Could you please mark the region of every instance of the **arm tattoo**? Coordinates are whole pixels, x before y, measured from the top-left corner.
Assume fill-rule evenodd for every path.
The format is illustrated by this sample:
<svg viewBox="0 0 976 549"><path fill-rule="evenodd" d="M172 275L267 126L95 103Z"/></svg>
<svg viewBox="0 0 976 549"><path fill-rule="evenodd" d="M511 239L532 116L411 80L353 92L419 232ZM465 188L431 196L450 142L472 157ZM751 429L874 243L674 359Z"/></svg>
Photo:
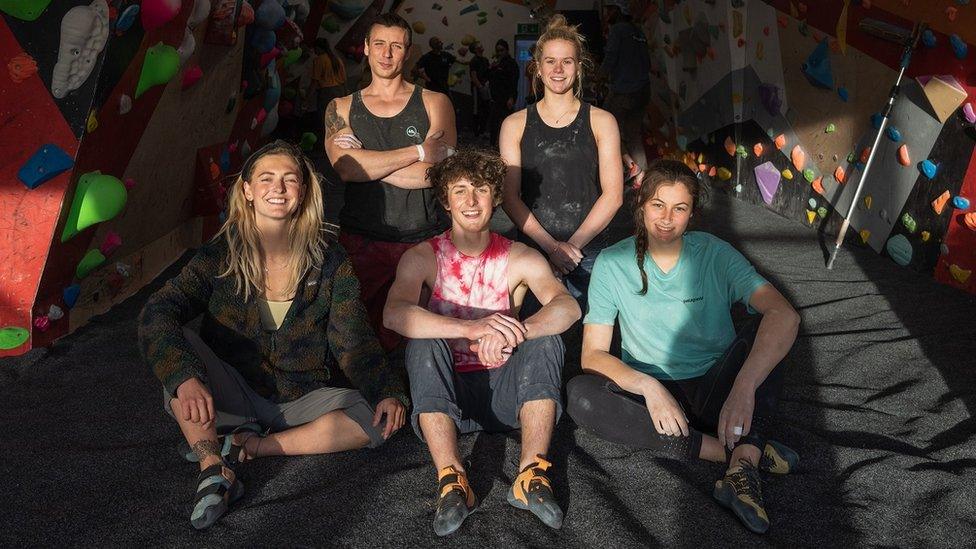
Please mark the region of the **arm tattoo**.
<svg viewBox="0 0 976 549"><path fill-rule="evenodd" d="M324 123L326 131L326 138L331 137L339 131L347 126L346 121L338 114L336 106L336 101L332 100L327 107L324 117Z"/></svg>
<svg viewBox="0 0 976 549"><path fill-rule="evenodd" d="M201 461L212 456L219 457L220 447L216 440L208 440L204 439L192 444L191 449Z"/></svg>

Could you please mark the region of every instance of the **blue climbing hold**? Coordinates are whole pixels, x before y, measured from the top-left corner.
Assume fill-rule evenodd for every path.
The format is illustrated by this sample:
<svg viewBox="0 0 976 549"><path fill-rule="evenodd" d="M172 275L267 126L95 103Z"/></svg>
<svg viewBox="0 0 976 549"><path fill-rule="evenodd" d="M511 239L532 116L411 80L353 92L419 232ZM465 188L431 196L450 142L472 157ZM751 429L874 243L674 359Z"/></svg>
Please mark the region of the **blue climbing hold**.
<svg viewBox="0 0 976 549"><path fill-rule="evenodd" d="M844 87L840 87L837 91L840 98L845 102L849 101L849 94L848 90Z"/></svg>
<svg viewBox="0 0 976 549"><path fill-rule="evenodd" d="M811 84L828 89L833 89L834 83L829 55L827 39L823 39L809 56L806 61L802 64L801 68Z"/></svg>
<svg viewBox="0 0 976 549"><path fill-rule="evenodd" d="M956 34L952 34L950 37L950 43L956 57L961 60L966 58L968 52L968 48L965 42Z"/></svg>
<svg viewBox="0 0 976 549"><path fill-rule="evenodd" d="M910 264L913 254L913 249L909 240L903 234L897 234L887 241L886 250L890 258L897 264L904 267Z"/></svg>
<svg viewBox="0 0 976 549"><path fill-rule="evenodd" d="M933 31L927 28L922 35L921 40L924 46L929 48L933 48L937 45L937 40L935 35Z"/></svg>
<svg viewBox="0 0 976 549"><path fill-rule="evenodd" d="M73 307L76 303L80 294L81 288L79 284L73 284L63 289L63 299L65 304L69 309Z"/></svg>
<svg viewBox="0 0 976 549"><path fill-rule="evenodd" d="M225 147L221 152L219 159L219 165L222 173L228 173L230 170L230 153L229 149Z"/></svg>
<svg viewBox="0 0 976 549"><path fill-rule="evenodd" d="M281 87L269 87L265 92L263 107L266 112L269 112L277 106L281 95Z"/></svg>
<svg viewBox="0 0 976 549"><path fill-rule="evenodd" d="M280 27L285 23L286 15L285 10L278 1L270 0L268 1L262 1L255 13L255 24L262 29L274 30Z"/></svg>
<svg viewBox="0 0 976 549"><path fill-rule="evenodd" d="M898 143L901 139L901 134L899 130L893 126L889 126L886 131L888 138L892 141Z"/></svg>
<svg viewBox="0 0 976 549"><path fill-rule="evenodd" d="M937 165L927 158L920 163L920 169L924 175L930 179L932 179L936 176L937 170Z"/></svg>
<svg viewBox="0 0 976 549"><path fill-rule="evenodd" d="M274 47L277 40L277 37L274 31L266 29L255 29L251 37L250 44L258 53L263 54L271 51ZM275 2L265 2L270 4Z"/></svg>
<svg viewBox="0 0 976 549"><path fill-rule="evenodd" d="M882 113L874 113L871 117L871 121L872 125L876 130L880 130L883 119Z"/></svg>
<svg viewBox="0 0 976 549"><path fill-rule="evenodd" d="M688 138L684 135L678 135L676 139L677 145L681 151L687 151L688 142Z"/></svg>
<svg viewBox="0 0 976 549"><path fill-rule="evenodd" d="M961 196L957 196L953 198L953 206L958 209L964 210L968 209L970 205L970 201L966 198Z"/></svg>
<svg viewBox="0 0 976 549"><path fill-rule="evenodd" d="M59 174L73 167L73 160L59 146L52 144L45 144L38 149L18 171L18 178L30 189L34 189Z"/></svg>

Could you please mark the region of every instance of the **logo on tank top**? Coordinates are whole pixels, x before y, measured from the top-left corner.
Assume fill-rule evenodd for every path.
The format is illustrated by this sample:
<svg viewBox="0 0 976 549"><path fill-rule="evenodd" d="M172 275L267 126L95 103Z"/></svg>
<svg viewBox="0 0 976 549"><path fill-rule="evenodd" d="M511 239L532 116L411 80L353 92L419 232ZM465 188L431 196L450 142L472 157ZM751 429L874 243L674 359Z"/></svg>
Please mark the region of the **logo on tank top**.
<svg viewBox="0 0 976 549"><path fill-rule="evenodd" d="M411 126L407 127L405 131L406 135L411 138L416 138L419 136L419 132L416 127L411 125Z"/></svg>

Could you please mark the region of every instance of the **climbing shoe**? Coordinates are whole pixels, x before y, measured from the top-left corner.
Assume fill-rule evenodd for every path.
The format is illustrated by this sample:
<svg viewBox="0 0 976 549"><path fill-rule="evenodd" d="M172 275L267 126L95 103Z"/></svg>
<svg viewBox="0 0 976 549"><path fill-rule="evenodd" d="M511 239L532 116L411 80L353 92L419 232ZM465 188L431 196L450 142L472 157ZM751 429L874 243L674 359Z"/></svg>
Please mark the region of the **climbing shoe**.
<svg viewBox="0 0 976 549"><path fill-rule="evenodd" d="M477 504L476 496L470 487L464 473L457 471L454 466L448 466L440 470L439 477L438 497L433 524L434 531L439 536L446 536L457 530L468 515L473 512Z"/></svg>
<svg viewBox="0 0 976 549"><path fill-rule="evenodd" d="M510 504L519 509L527 509L539 518L547 526L557 529L561 527L563 520L563 513L554 496L546 471L551 467L551 463L539 455L537 461L529 464L518 475L510 488L507 499Z"/></svg>
<svg viewBox="0 0 976 549"><path fill-rule="evenodd" d="M720 503L731 510L750 531L759 534L765 533L769 527L769 520L764 507L759 470L746 460L740 459L738 465L733 466L728 469L723 479L716 481L713 496Z"/></svg>
<svg viewBox="0 0 976 549"><path fill-rule="evenodd" d="M773 440L768 440L766 444L758 466L760 471L776 474L787 474L795 471L800 459L798 454L793 450L778 442Z"/></svg>

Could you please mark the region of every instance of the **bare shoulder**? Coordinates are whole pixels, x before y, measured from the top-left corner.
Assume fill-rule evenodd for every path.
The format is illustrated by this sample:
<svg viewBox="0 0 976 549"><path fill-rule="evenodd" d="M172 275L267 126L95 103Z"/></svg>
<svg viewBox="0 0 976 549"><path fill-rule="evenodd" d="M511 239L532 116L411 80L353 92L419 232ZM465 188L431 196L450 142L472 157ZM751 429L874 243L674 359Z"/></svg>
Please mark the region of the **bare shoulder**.
<svg viewBox="0 0 976 549"><path fill-rule="evenodd" d="M546 265L548 263L544 256L537 250L521 242L513 242L510 249L510 266L520 270L521 271L525 268L534 268L541 264Z"/></svg>
<svg viewBox="0 0 976 549"><path fill-rule="evenodd" d="M453 108L449 98L443 93L427 89L422 89L422 99L426 108L430 113L432 110L451 109Z"/></svg>
<svg viewBox="0 0 976 549"><path fill-rule="evenodd" d="M521 139L521 135L523 134L526 122L526 110L522 109L509 115L503 120L501 128L501 136L514 137L517 139Z"/></svg>
<svg viewBox="0 0 976 549"><path fill-rule="evenodd" d="M408 249L401 257L398 267L398 272L404 274L426 279L430 277L436 267L436 260L433 249L429 243L424 241Z"/></svg>
<svg viewBox="0 0 976 549"><path fill-rule="evenodd" d="M601 108L591 105L590 110L590 117L591 125L594 130L601 130L616 131L618 123L614 116L609 112Z"/></svg>

